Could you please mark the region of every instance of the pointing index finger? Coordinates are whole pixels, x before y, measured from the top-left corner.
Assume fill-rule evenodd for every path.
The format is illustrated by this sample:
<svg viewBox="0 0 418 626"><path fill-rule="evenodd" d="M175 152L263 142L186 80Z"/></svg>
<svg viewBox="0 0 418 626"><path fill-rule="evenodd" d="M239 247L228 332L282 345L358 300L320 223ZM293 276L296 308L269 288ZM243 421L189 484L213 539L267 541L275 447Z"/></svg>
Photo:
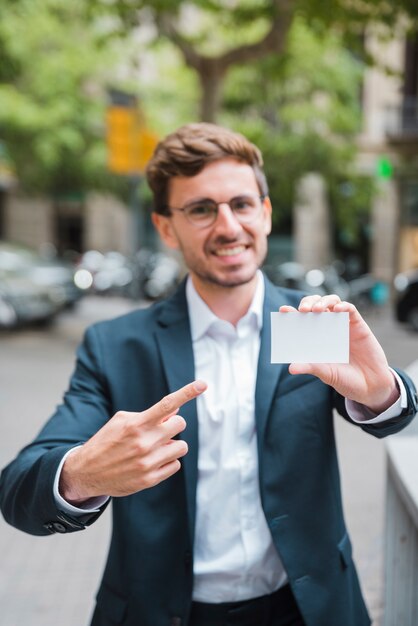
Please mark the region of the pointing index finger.
<svg viewBox="0 0 418 626"><path fill-rule="evenodd" d="M150 420L158 420L171 415L177 411L182 405L198 396L207 389L206 383L200 380L192 382L164 397L147 411Z"/></svg>

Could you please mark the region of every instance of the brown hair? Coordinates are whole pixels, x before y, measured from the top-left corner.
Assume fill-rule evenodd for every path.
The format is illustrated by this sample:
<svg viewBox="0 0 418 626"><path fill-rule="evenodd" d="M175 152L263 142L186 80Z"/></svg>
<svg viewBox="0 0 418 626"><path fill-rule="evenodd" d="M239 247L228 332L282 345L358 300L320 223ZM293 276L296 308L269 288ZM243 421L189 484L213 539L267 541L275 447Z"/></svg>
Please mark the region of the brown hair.
<svg viewBox="0 0 418 626"><path fill-rule="evenodd" d="M230 157L249 164L253 169L261 195L268 195L267 181L263 169L263 160L260 150L246 138L240 134L214 124L206 123L192 123L181 127L167 136L158 144L146 169L146 177L154 196L154 211L163 215L169 215L168 198L170 178L177 176L193 176L199 173L208 163Z"/></svg>

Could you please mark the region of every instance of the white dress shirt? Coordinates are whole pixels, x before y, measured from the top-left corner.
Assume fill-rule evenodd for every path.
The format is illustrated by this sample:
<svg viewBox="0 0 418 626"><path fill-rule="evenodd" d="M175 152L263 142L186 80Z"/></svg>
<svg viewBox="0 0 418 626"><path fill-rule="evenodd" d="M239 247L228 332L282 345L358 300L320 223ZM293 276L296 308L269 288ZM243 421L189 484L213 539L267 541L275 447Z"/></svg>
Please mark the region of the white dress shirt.
<svg viewBox="0 0 418 626"><path fill-rule="evenodd" d="M247 313L235 326L218 318L198 295L189 276L186 289L195 364L195 378L209 383L206 392L197 398L198 430L199 443L196 524L194 554L194 579L193 600L205 602L237 601L271 593L286 582L287 576L274 545L262 510L258 479L258 463L254 401L264 295L264 281L262 273L258 271L258 282L253 300ZM346 407L354 422L375 423L397 416L407 404L406 391L400 378L394 373L400 389L400 397L387 411L375 417L365 406L346 400ZM74 507L62 498L58 490L60 472L66 457L73 449L63 458L55 478L54 493L58 508L74 516L97 512L107 497L91 499L83 508Z"/></svg>
<svg viewBox="0 0 418 626"><path fill-rule="evenodd" d="M247 313L235 327L229 322L217 318L196 292L189 277L186 289L195 364L195 377L208 383L208 390L197 398L198 430L199 443L196 524L194 554L194 579L193 600L205 602L237 601L271 593L285 582L286 574L273 542L261 505L258 477L258 460L254 401L264 295L264 282L260 273L254 298Z"/></svg>

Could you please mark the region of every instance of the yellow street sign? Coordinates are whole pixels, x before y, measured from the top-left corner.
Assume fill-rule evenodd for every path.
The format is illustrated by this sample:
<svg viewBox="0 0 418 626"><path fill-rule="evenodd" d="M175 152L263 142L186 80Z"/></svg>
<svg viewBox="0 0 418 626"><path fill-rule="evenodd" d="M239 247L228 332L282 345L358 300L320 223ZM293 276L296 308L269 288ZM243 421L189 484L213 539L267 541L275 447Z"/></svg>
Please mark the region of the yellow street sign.
<svg viewBox="0 0 418 626"><path fill-rule="evenodd" d="M159 140L157 135L151 131L146 128L142 128L137 135L137 149L135 165L136 165L136 171L143 172L155 149Z"/></svg>
<svg viewBox="0 0 418 626"><path fill-rule="evenodd" d="M127 175L142 174L158 141L158 137L144 126L143 116L137 108L113 105L108 108L106 117L108 160L108 168L116 174Z"/></svg>

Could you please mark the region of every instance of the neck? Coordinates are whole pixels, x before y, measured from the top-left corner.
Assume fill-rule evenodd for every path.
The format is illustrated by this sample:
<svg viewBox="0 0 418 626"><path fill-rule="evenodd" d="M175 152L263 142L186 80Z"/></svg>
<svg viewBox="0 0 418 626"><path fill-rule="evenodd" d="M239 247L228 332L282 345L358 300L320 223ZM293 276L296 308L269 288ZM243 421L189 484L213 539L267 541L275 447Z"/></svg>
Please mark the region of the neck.
<svg viewBox="0 0 418 626"><path fill-rule="evenodd" d="M258 279L257 274L247 283L230 287L225 287L211 283L202 282L197 276L191 275L193 284L198 294L216 316L223 320L230 322L235 326L238 322L247 312L253 299Z"/></svg>

